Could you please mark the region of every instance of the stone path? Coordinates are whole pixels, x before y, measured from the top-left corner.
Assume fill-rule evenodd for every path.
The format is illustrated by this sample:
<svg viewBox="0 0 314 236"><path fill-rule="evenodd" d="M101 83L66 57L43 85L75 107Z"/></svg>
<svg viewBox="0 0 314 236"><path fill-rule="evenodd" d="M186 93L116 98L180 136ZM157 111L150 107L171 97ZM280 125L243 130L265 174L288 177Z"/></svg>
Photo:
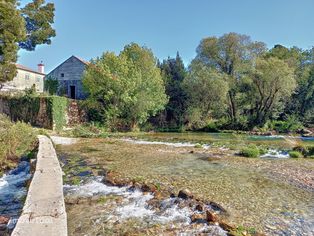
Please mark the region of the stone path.
<svg viewBox="0 0 314 236"><path fill-rule="evenodd" d="M47 136L38 136L39 142L39 149L37 157L36 171L35 172L30 186L21 217L20 217L12 234L14 236L67 236L67 220L64 201L63 190L62 171L54 148L51 141Z"/></svg>

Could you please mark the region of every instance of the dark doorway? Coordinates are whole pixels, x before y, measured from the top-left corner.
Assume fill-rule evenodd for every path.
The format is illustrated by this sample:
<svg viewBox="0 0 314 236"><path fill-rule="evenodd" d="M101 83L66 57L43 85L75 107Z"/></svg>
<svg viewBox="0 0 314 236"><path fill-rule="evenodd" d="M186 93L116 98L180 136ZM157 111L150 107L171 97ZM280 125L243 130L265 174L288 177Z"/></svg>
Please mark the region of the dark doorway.
<svg viewBox="0 0 314 236"><path fill-rule="evenodd" d="M70 86L70 98L72 99L76 99L75 86Z"/></svg>

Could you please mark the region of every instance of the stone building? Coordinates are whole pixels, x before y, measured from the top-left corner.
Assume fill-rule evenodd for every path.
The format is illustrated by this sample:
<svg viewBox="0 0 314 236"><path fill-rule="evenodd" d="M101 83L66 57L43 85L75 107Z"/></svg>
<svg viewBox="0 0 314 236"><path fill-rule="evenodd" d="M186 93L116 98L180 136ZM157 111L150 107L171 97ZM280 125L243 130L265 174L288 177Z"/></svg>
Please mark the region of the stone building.
<svg viewBox="0 0 314 236"><path fill-rule="evenodd" d="M82 99L86 98L87 94L83 91L82 82L82 77L86 67L89 63L75 56L72 56L58 66L47 75L45 79L56 79L59 83L58 88L57 95L62 96L66 96L72 99Z"/></svg>
<svg viewBox="0 0 314 236"><path fill-rule="evenodd" d="M16 64L17 70L17 74L12 81L9 81L3 84L1 91L19 91L31 88L33 86L35 86L37 92L43 92L44 88L44 79L45 75L44 70L44 65L45 64L42 63L38 64L38 71L31 69L19 64Z"/></svg>

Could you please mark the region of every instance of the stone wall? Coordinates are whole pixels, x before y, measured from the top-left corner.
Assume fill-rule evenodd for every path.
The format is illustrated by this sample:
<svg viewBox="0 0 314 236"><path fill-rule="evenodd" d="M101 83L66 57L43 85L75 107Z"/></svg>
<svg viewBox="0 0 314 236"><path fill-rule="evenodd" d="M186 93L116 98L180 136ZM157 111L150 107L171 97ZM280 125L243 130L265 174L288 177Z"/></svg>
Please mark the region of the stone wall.
<svg viewBox="0 0 314 236"><path fill-rule="evenodd" d="M83 108L79 106L78 102L74 100L68 99L65 106L65 110L55 109L56 105L52 104L59 98L65 100L66 98L59 97L53 96L55 97L34 97L30 98L26 97L0 97L0 113L4 114L11 118L12 121L22 121L26 123L29 123L34 126L37 127L49 129L55 129L58 122L57 118L64 117L65 122L62 123L61 127L72 127L76 125L84 123L87 121L86 114Z"/></svg>

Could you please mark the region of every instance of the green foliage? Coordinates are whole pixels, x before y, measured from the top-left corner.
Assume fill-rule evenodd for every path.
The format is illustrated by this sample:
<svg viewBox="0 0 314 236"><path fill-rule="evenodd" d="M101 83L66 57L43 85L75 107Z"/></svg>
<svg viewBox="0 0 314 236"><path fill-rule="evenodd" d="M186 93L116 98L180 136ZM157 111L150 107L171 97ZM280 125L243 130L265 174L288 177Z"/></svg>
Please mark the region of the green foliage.
<svg viewBox="0 0 314 236"><path fill-rule="evenodd" d="M308 146L308 152L306 153L306 157L314 157L314 146Z"/></svg>
<svg viewBox="0 0 314 236"><path fill-rule="evenodd" d="M54 128L59 131L63 129L66 124L66 117L68 105L68 99L64 97L53 96L49 96L45 97L34 94L30 91L29 93L23 94L16 96L0 96L3 100L7 102L9 110L9 114L8 114L13 121L22 121L30 124L34 126L40 126L44 125L45 128ZM40 111L40 108L47 109Z"/></svg>
<svg viewBox="0 0 314 236"><path fill-rule="evenodd" d="M166 129L177 129L183 126L184 122L184 117L186 110L187 105L186 102L186 98L187 96L182 85L185 78L187 74L183 61L178 52L176 58L169 58L165 60L159 65L165 85L166 91L167 96L169 97L169 101L166 106L164 110L160 112L157 116L151 119L151 120L161 128Z"/></svg>
<svg viewBox="0 0 314 236"><path fill-rule="evenodd" d="M198 61L193 61L190 67L190 70L188 75L184 81L184 88L188 97L187 102L188 106L186 114L186 118L188 122L188 128L193 129L198 129L202 128L212 121L212 119L221 117L223 113L227 103L227 99L228 85L223 76L219 73L214 70L209 68L203 63Z"/></svg>
<svg viewBox="0 0 314 236"><path fill-rule="evenodd" d="M290 116L285 120L280 120L268 121L265 125L265 130L274 130L279 133L283 133L296 132L299 130L301 130L303 127L302 123L300 121L299 122L295 116Z"/></svg>
<svg viewBox="0 0 314 236"><path fill-rule="evenodd" d="M47 78L45 78L44 83L44 90L48 92L49 95L56 95L59 87L59 83L57 79L49 77Z"/></svg>
<svg viewBox="0 0 314 236"><path fill-rule="evenodd" d="M16 74L16 67L12 63L17 61L17 55L18 47L17 43L24 39L26 37L25 22L18 9L18 1L14 0L8 1L0 1L0 43L0 87L3 82L12 80Z"/></svg>
<svg viewBox="0 0 314 236"><path fill-rule="evenodd" d="M271 58L265 59L257 59L255 69L250 78L251 81L250 88L247 94L248 98L247 100L250 101L250 105L252 110L251 112L253 115L252 119L253 125L251 126L259 125L263 125L271 116L275 116L275 113L278 112L283 111L283 102L286 98L290 97L296 86L293 71L285 62L276 58Z"/></svg>
<svg viewBox="0 0 314 236"><path fill-rule="evenodd" d="M297 151L290 151L289 154L290 157L293 158L299 158L303 157L302 153Z"/></svg>
<svg viewBox="0 0 314 236"><path fill-rule="evenodd" d="M262 55L266 50L265 44L261 42L253 42L249 36L235 33L228 33L218 38L216 37L209 37L202 40L197 48L197 55L194 60L200 61L209 68L216 70L216 72L223 74L223 76L227 78L228 86L228 108L227 110L229 118L233 121L237 121L240 112L238 106L241 105L241 94L239 90L239 85L241 82L253 68L256 57Z"/></svg>
<svg viewBox="0 0 314 236"><path fill-rule="evenodd" d="M50 38L55 36L55 32L51 26L53 24L54 14L54 4L50 3L46 4L44 0L34 0L21 9L19 7L19 0L7 0L5 1L0 1L0 43L0 68L0 88L2 83L13 79L16 74L16 67L14 63L17 61L17 53L20 47L27 50L34 50L37 44L50 44L51 42Z"/></svg>
<svg viewBox="0 0 314 236"><path fill-rule="evenodd" d="M122 52L118 56L113 53L105 53L99 58L93 61L87 68L83 81L84 87L89 94L86 104L89 110L89 118L95 118L104 125L112 130L133 130L146 121L148 117L156 114L159 110L163 109L167 101L164 84L159 70L156 65L156 60L149 49L141 47L136 44L131 44L126 46Z"/></svg>
<svg viewBox="0 0 314 236"><path fill-rule="evenodd" d="M301 152L300 153L305 156L306 156L308 152L308 147L307 147L303 145L299 145L295 147L294 146L293 151Z"/></svg>
<svg viewBox="0 0 314 236"><path fill-rule="evenodd" d="M4 99L8 101L8 103L10 111L10 118L14 121L22 121L28 123L29 123L35 126L38 123L36 122L40 107L40 101L39 97L34 94L33 94L32 90L30 90L23 95L13 96L4 97Z"/></svg>
<svg viewBox="0 0 314 236"><path fill-rule="evenodd" d="M37 45L44 44L51 44L51 38L56 36L56 31L51 27L54 22L54 13L55 9L53 3L49 3L45 4L45 0L33 0L32 2L28 3L25 7L20 10L21 14L25 20L25 26L27 38L19 43L20 48L31 51L35 49Z"/></svg>
<svg viewBox="0 0 314 236"><path fill-rule="evenodd" d="M240 152L240 155L246 157L252 158L256 158L260 156L260 149L255 146L252 145L252 146L242 148Z"/></svg>
<svg viewBox="0 0 314 236"><path fill-rule="evenodd" d="M0 173L7 169L13 168L17 164L18 160L21 155L26 154L32 150L33 150L36 145L36 133L30 126L20 122L13 123L6 117L0 114Z"/></svg>
<svg viewBox="0 0 314 236"><path fill-rule="evenodd" d="M66 126L66 114L68 106L68 99L64 97L54 96L49 96L51 97L47 97L48 103L48 113L50 117L52 117L54 128L55 130L60 131Z"/></svg>

